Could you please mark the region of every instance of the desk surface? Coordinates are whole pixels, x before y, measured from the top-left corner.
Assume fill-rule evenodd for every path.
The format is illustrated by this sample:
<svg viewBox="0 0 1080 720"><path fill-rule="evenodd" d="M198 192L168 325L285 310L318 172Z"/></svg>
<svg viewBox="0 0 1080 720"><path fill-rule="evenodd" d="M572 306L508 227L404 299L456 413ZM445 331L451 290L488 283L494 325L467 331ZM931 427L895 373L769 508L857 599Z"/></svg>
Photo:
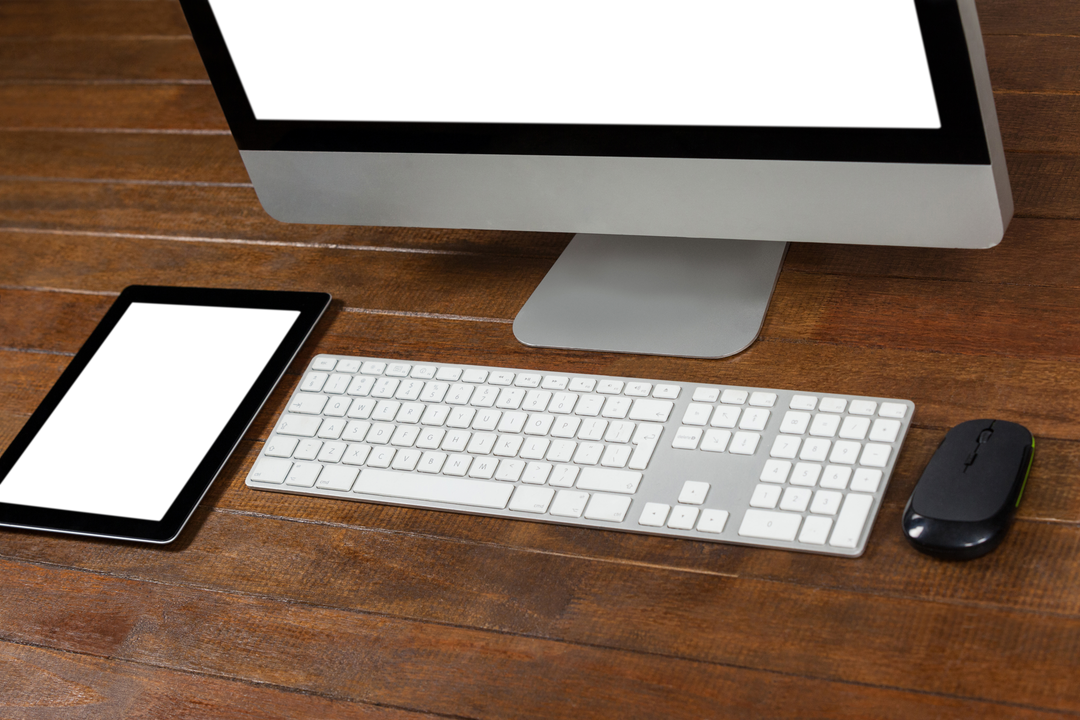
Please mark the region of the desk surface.
<svg viewBox="0 0 1080 720"><path fill-rule="evenodd" d="M1073 0L982 0L980 7L1017 210L1004 242L988 252L801 246L790 249L760 341L736 358L704 361L529 349L514 341L510 320L568 241L568 236L501 232L290 226L274 222L259 207L177 4L166 0L7 0L0 3L0 396L0 448L6 447L120 290L131 283L328 290L336 301L179 539L166 548L0 531L0 716L23 718L114 717L454 717L1045 717L1080 713L1080 217L1080 4ZM738 384L783 386L911 398L917 405L913 426L864 557L853 560L254 492L242 482L301 368L318 351ZM899 532L900 514L914 483L947 427L980 416L1018 420L1036 434L1037 452L1027 493L1010 535L992 556L960 565L934 561L909 549ZM135 420L157 412L151 391Z"/></svg>

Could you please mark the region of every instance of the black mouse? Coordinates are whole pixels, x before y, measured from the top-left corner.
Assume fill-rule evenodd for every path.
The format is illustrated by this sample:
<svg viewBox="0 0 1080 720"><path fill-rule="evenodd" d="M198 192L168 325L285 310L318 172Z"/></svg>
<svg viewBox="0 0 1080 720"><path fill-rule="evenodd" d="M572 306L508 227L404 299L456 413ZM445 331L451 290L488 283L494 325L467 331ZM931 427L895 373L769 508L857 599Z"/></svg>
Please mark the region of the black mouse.
<svg viewBox="0 0 1080 720"><path fill-rule="evenodd" d="M1020 424L998 420L973 420L959 424L950 430L931 459L908 501L903 517L903 531L913 546L925 553L944 559L961 560L981 557L996 548L1004 537L1023 493L1033 458L1034 442L1032 434Z"/></svg>

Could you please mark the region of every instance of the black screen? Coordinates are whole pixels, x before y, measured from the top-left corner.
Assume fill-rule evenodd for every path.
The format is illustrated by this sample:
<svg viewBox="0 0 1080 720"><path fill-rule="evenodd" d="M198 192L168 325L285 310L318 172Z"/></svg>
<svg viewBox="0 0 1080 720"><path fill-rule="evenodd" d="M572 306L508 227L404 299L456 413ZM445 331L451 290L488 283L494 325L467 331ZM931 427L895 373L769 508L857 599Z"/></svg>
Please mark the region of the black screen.
<svg viewBox="0 0 1080 720"><path fill-rule="evenodd" d="M0 501L61 506L75 510L157 518L176 496L296 318L295 314L281 311L230 310L198 307L137 305L127 310L111 328L106 340L25 449L0 487Z"/></svg>

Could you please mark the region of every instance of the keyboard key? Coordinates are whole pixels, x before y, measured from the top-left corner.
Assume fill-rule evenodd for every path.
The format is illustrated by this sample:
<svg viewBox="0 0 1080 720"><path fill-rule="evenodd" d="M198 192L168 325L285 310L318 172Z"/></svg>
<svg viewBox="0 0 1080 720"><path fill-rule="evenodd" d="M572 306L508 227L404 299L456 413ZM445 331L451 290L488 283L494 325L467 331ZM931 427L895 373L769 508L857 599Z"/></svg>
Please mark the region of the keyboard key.
<svg viewBox="0 0 1080 720"><path fill-rule="evenodd" d="M845 441L837 441L834 446L828 462L835 463L854 464L861 448L861 444L857 442Z"/></svg>
<svg viewBox="0 0 1080 720"><path fill-rule="evenodd" d="M761 436L757 433L743 432L736 432L729 446L728 451L733 454L746 455L751 455L755 452Z"/></svg>
<svg viewBox="0 0 1080 720"><path fill-rule="evenodd" d="M677 399L680 394L680 387L676 385L664 384L657 384L653 391L653 397L659 399Z"/></svg>
<svg viewBox="0 0 1080 720"><path fill-rule="evenodd" d="M710 484L705 482L695 481L685 481L677 502L686 504L699 505L703 504L710 488Z"/></svg>
<svg viewBox="0 0 1080 720"><path fill-rule="evenodd" d="M670 413L674 406L674 403L666 400L653 400L639 399L634 401L629 413L629 419L637 421L648 421L662 423L668 420Z"/></svg>
<svg viewBox="0 0 1080 720"><path fill-rule="evenodd" d="M879 410L879 415L883 417L899 419L903 419L906 414L907 406L900 403L883 402Z"/></svg>
<svg viewBox="0 0 1080 720"><path fill-rule="evenodd" d="M325 383L328 378L328 373L322 372L309 372L302 383L300 389L307 392L321 392Z"/></svg>
<svg viewBox="0 0 1080 720"><path fill-rule="evenodd" d="M849 411L852 415L872 416L876 413L877 403L873 401L859 400L852 400L850 404Z"/></svg>
<svg viewBox="0 0 1080 720"><path fill-rule="evenodd" d="M792 459L796 457L801 443L801 438L781 435L777 436L770 451L770 456L774 458Z"/></svg>
<svg viewBox="0 0 1080 720"><path fill-rule="evenodd" d="M840 398L821 398L818 409L822 412L831 413L843 413L847 405L847 401Z"/></svg>
<svg viewBox="0 0 1080 720"><path fill-rule="evenodd" d="M462 372L461 368L447 367L441 367L436 372L435 379L437 380L451 382L456 382L461 378Z"/></svg>
<svg viewBox="0 0 1080 720"><path fill-rule="evenodd" d="M291 438L274 436L264 445L264 454L271 457L286 458L290 457L298 442L298 438Z"/></svg>
<svg viewBox="0 0 1080 720"><path fill-rule="evenodd" d="M791 541L795 539L802 519L801 515L792 513L755 509L750 509L745 512L743 520L738 533L740 536L774 540Z"/></svg>
<svg viewBox="0 0 1080 720"><path fill-rule="evenodd" d="M811 516L806 518L798 538L799 542L816 545L824 545L828 536L828 533L832 525L832 519L824 516Z"/></svg>
<svg viewBox="0 0 1080 720"><path fill-rule="evenodd" d="M313 487L318 476L321 471L323 466L316 463L302 462L293 463L292 469L285 478L285 484L302 487Z"/></svg>
<svg viewBox="0 0 1080 720"><path fill-rule="evenodd" d="M742 408L738 407L728 407L722 406L716 408L709 423L711 427L728 428L735 428L738 420L742 412Z"/></svg>
<svg viewBox="0 0 1080 720"><path fill-rule="evenodd" d="M596 383L595 380L588 378L573 378L568 385L568 390L575 392L581 392L590 393L594 391Z"/></svg>
<svg viewBox="0 0 1080 720"><path fill-rule="evenodd" d="M673 448L686 449L695 450L703 432L700 428L688 427L680 427L676 433L672 443Z"/></svg>
<svg viewBox="0 0 1080 720"><path fill-rule="evenodd" d="M305 439L300 441L292 457L298 460L315 460L322 446L322 441L309 439Z"/></svg>
<svg viewBox="0 0 1080 720"><path fill-rule="evenodd" d="M312 364L312 369L314 370L329 371L334 370L337 363L336 358L326 357L319 357L314 360Z"/></svg>
<svg viewBox="0 0 1080 720"><path fill-rule="evenodd" d="M700 520L697 525L697 530L701 532L716 534L722 533L730 514L725 510L707 509L702 511Z"/></svg>
<svg viewBox="0 0 1080 720"><path fill-rule="evenodd" d="M901 425L898 420L884 419L875 419L869 435L869 440L881 443L891 443L895 441L898 435Z"/></svg>
<svg viewBox="0 0 1080 720"><path fill-rule="evenodd" d="M631 504L631 497L611 495L597 493L592 495L584 512L584 517L588 519L599 520L607 522L622 522Z"/></svg>
<svg viewBox="0 0 1080 720"><path fill-rule="evenodd" d="M689 530L693 529L699 511L697 507L676 506L672 511L667 526L673 529Z"/></svg>
<svg viewBox="0 0 1080 720"><path fill-rule="evenodd" d="M253 480L260 482L275 484L282 484L292 468L293 463L287 460L268 458L264 457L259 459L249 476Z"/></svg>
<svg viewBox="0 0 1080 720"><path fill-rule="evenodd" d="M304 393L297 393L288 406L289 411L293 413L310 414L317 415L321 413L327 402L328 397L324 395Z"/></svg>
<svg viewBox="0 0 1080 720"><path fill-rule="evenodd" d="M778 486L761 484L756 486L749 502L751 507L760 508L775 508L781 496L782 489Z"/></svg>
<svg viewBox="0 0 1080 720"><path fill-rule="evenodd" d="M808 506L812 496L812 491L807 488L788 487L784 492L779 506L781 510L799 512L805 511Z"/></svg>
<svg viewBox="0 0 1080 720"><path fill-rule="evenodd" d="M857 547L861 533L873 502L873 496L856 493L849 493L845 500L829 543L833 547L852 548Z"/></svg>
<svg viewBox="0 0 1080 720"><path fill-rule="evenodd" d="M564 376L545 376L541 383L541 388L548 390L565 390L569 382L569 378Z"/></svg>
<svg viewBox="0 0 1080 720"><path fill-rule="evenodd" d="M550 514L556 516L577 518L581 517L589 497L588 493L565 490L561 490L556 493L555 500L551 503Z"/></svg>
<svg viewBox="0 0 1080 720"><path fill-rule="evenodd" d="M555 491L550 488L521 486L516 488L510 500L509 506L510 510L540 514L546 513L554 495Z"/></svg>
<svg viewBox="0 0 1080 720"><path fill-rule="evenodd" d="M652 389L652 383L632 382L628 382L624 391L627 396L636 397L648 397Z"/></svg>
<svg viewBox="0 0 1080 720"><path fill-rule="evenodd" d="M693 402L713 403L718 401L720 394L720 390L717 388L704 388L700 387L695 389L692 398Z"/></svg>
<svg viewBox="0 0 1080 720"><path fill-rule="evenodd" d="M385 363L368 361L362 364L360 371L362 374L369 375L382 375L386 367Z"/></svg>
<svg viewBox="0 0 1080 720"><path fill-rule="evenodd" d="M572 487L576 479L580 469L571 465L555 465L547 484L558 487Z"/></svg>
<svg viewBox="0 0 1080 720"><path fill-rule="evenodd" d="M535 373L519 373L515 381L515 385L527 388L535 388L539 386L542 376Z"/></svg>
<svg viewBox="0 0 1080 720"><path fill-rule="evenodd" d="M812 463L801 462L795 464L794 471L790 479L790 484L807 487L813 487L817 482L821 472L822 466Z"/></svg>
<svg viewBox="0 0 1080 720"><path fill-rule="evenodd" d="M636 492L642 477L642 472L590 467L586 467L581 469L577 485L578 489L631 494Z"/></svg>
<svg viewBox="0 0 1080 720"><path fill-rule="evenodd" d="M411 449L404 449L394 453L392 461L389 467L395 470L407 471L411 471L415 470L423 454L421 450Z"/></svg>
<svg viewBox="0 0 1080 720"><path fill-rule="evenodd" d="M841 419L839 415L821 413L816 415L809 429L809 435L819 437L834 437L838 429Z"/></svg>
<svg viewBox="0 0 1080 720"><path fill-rule="evenodd" d="M321 417L316 417L286 414L281 419L278 423L275 430L278 434L305 437L314 437L323 421Z"/></svg>
<svg viewBox="0 0 1080 720"><path fill-rule="evenodd" d="M353 359L342 359L337 362L336 368L332 368L344 373L356 373L360 371L361 365L360 361Z"/></svg>
<svg viewBox="0 0 1080 720"><path fill-rule="evenodd" d="M821 479L820 486L824 488L831 489L842 490L846 488L849 479L852 471L850 467L839 466L835 465L830 465L825 468L824 474Z"/></svg>
<svg viewBox="0 0 1080 720"><path fill-rule="evenodd" d="M743 430L760 431L764 431L771 413L769 410L750 408L743 413L741 422L739 424L739 428Z"/></svg>
<svg viewBox="0 0 1080 720"><path fill-rule="evenodd" d="M814 496L810 511L814 513L828 515L835 515L839 508L840 503L843 498L843 494L835 491L819 490Z"/></svg>
<svg viewBox="0 0 1080 720"><path fill-rule="evenodd" d="M816 409L818 399L816 396L802 395L794 395L789 404L790 409L811 411Z"/></svg>
<svg viewBox="0 0 1080 720"><path fill-rule="evenodd" d="M865 439L870 425L870 418L849 416L845 417L839 431L839 437L846 439L859 440Z"/></svg>
<svg viewBox="0 0 1080 720"><path fill-rule="evenodd" d="M767 460L759 477L760 481L774 483L782 483L786 482L787 476L791 469L792 465L789 461L771 459Z"/></svg>
<svg viewBox="0 0 1080 720"><path fill-rule="evenodd" d="M774 393L762 392L751 392L749 400L750 406L770 408L774 406L778 396Z"/></svg>
<svg viewBox="0 0 1080 720"><path fill-rule="evenodd" d="M863 450L859 463L866 466L882 468L886 466L891 450L891 446L882 444L868 443Z"/></svg>
<svg viewBox="0 0 1080 720"><path fill-rule="evenodd" d="M829 450L831 446L831 441L825 439L813 438L809 438L804 442L802 450L799 456L801 460L818 461L824 461L828 455Z"/></svg>
<svg viewBox="0 0 1080 720"><path fill-rule="evenodd" d="M428 477L416 474L366 468L361 472L353 487L353 492L380 496L445 503L455 505L474 506L501 509L505 508L515 486L506 484L462 478Z"/></svg>
<svg viewBox="0 0 1080 720"><path fill-rule="evenodd" d="M747 402L748 395L747 391L727 389L722 392L720 399L720 403L727 404L741 405Z"/></svg>
<svg viewBox="0 0 1080 720"><path fill-rule="evenodd" d="M780 433L797 434L803 434L806 430L811 419L810 412L787 411L781 423L780 428Z"/></svg>
<svg viewBox="0 0 1080 720"><path fill-rule="evenodd" d="M354 481L359 471L357 467L336 466L325 468L318 479L316 486L321 489L345 492L351 490Z"/></svg>
<svg viewBox="0 0 1080 720"><path fill-rule="evenodd" d="M639 520L640 525L652 527L663 527L666 521L670 509L669 505L654 502L650 502L645 504Z"/></svg>
<svg viewBox="0 0 1080 720"><path fill-rule="evenodd" d="M489 373L485 370L473 369L469 369L465 370L461 378L463 383L471 383L476 384L485 382Z"/></svg>
<svg viewBox="0 0 1080 720"><path fill-rule="evenodd" d="M851 482L851 490L861 492L872 493L876 493L882 476L881 470L862 468L855 470L854 476Z"/></svg>
<svg viewBox="0 0 1080 720"><path fill-rule="evenodd" d="M596 392L603 394L617 394L621 393L624 385L623 381L606 380L602 380L597 383Z"/></svg>
<svg viewBox="0 0 1080 720"><path fill-rule="evenodd" d="M724 452L731 438L731 432L728 430L711 429L705 432L701 442L700 449L709 452Z"/></svg>

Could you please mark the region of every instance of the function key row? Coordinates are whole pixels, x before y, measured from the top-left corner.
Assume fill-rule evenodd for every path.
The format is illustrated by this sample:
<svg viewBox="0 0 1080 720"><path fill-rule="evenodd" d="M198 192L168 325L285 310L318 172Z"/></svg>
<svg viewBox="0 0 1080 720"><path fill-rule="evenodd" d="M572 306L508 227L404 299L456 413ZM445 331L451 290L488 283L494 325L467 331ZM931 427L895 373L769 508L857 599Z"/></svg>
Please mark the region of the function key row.
<svg viewBox="0 0 1080 720"><path fill-rule="evenodd" d="M533 388L613 395L621 394L632 397L653 397L663 399L677 399L681 389L678 385L575 377L506 371L491 371L475 368L438 367L434 366L351 360L340 360L333 358L321 357L314 360L311 367L314 372L309 374L302 389L310 391L309 383L321 385L327 381L329 372L427 380Z"/></svg>

